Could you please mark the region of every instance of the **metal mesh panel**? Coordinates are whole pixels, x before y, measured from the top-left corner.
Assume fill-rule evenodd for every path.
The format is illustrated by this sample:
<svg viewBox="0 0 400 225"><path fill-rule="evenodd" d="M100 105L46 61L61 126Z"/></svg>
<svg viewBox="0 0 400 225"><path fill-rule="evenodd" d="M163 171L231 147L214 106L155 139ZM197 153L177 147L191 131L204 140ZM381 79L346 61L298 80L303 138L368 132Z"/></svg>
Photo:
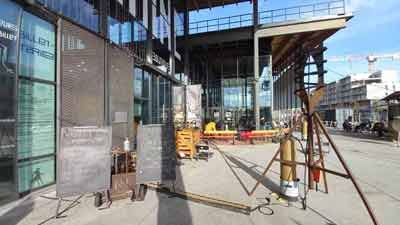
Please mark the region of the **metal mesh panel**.
<svg viewBox="0 0 400 225"><path fill-rule="evenodd" d="M133 121L133 58L128 56L125 52L117 48L110 46L107 51L108 55L109 80L110 110L113 135L113 140L112 138L113 145L122 145L125 137L132 137ZM120 115L126 115L126 120L118 118Z"/></svg>
<svg viewBox="0 0 400 225"><path fill-rule="evenodd" d="M74 126L102 126L105 120L104 116L105 102L104 95L105 78L104 73L105 55L104 51L105 45L104 40L66 21L61 21L62 37L61 64L61 123L63 127Z"/></svg>

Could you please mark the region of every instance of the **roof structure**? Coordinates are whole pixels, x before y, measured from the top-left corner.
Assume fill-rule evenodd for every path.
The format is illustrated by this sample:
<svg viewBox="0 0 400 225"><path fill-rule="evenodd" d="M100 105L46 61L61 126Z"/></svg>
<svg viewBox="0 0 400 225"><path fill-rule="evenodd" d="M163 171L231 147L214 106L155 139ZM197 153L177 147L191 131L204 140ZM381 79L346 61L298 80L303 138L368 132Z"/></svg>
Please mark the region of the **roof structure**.
<svg viewBox="0 0 400 225"><path fill-rule="evenodd" d="M400 91L396 91L382 99L384 101L396 100L400 100Z"/></svg>
<svg viewBox="0 0 400 225"><path fill-rule="evenodd" d="M185 8L185 4L184 2L186 1L187 6L189 11L198 10L207 8L211 8L221 6L232 4L236 4L242 2L251 2L252 0L184 0L176 3L176 9L179 11L183 11Z"/></svg>

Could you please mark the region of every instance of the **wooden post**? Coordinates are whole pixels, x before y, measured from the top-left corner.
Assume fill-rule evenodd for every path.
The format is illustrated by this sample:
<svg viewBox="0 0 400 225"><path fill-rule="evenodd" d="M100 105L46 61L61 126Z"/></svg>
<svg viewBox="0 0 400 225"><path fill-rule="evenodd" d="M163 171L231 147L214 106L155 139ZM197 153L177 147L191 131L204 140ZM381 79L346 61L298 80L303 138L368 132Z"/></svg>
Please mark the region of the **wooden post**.
<svg viewBox="0 0 400 225"><path fill-rule="evenodd" d="M319 129L317 125L315 127L316 137L317 135L317 140L319 151L321 162L321 167L325 169L324 157L323 154L322 150L321 139ZM328 195L328 187L326 175L326 171L322 171L324 182L325 191ZM315 122L315 117L314 119L314 123L317 124L317 122Z"/></svg>

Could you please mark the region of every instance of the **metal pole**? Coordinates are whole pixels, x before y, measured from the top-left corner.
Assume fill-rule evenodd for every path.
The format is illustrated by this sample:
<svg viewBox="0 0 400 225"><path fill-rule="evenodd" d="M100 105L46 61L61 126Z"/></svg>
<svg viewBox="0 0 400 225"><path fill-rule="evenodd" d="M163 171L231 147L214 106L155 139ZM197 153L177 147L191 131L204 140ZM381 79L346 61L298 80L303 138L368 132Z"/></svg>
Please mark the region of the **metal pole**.
<svg viewBox="0 0 400 225"><path fill-rule="evenodd" d="M350 169L347 165L343 157L339 151L337 147L328 133L321 120L318 114L314 114L315 118L315 119L322 130L324 134L330 143L336 154L338 158L346 172L349 176L358 193L366 208L374 224L375 225L379 225L379 224L371 207L369 203L361 189L357 181L355 180L353 175Z"/></svg>
<svg viewBox="0 0 400 225"><path fill-rule="evenodd" d="M206 89L205 87L206 95L206 109L205 118L207 118L208 120L209 114L209 74L208 63L209 63L207 59L206 64Z"/></svg>
<svg viewBox="0 0 400 225"><path fill-rule="evenodd" d="M258 16L258 0L253 0L253 24L254 46L254 66L253 97L253 103L254 119L256 131L260 129L260 115L259 96L259 69L260 71L259 64L259 40L257 34L258 27L259 23Z"/></svg>

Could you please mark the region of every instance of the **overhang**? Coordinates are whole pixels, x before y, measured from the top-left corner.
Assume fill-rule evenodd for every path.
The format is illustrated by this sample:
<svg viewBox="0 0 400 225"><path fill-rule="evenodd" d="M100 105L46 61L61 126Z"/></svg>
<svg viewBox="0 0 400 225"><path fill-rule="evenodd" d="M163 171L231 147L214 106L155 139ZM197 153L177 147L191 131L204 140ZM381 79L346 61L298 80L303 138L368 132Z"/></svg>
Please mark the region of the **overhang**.
<svg viewBox="0 0 400 225"><path fill-rule="evenodd" d="M183 1L178 1L175 5L178 12L181 12L185 10L185 5L184 1L186 1L187 7L189 11L198 10L207 8L211 8L221 6L232 4L236 4L242 2L250 2L250 0L181 0Z"/></svg>
<svg viewBox="0 0 400 225"><path fill-rule="evenodd" d="M340 16L331 16L314 19L299 20L291 22L278 23L260 26L259 30L256 32L255 37L260 38L266 38L271 40L273 61L273 67L275 67L282 63L291 53L293 53L298 46L313 47L321 43L337 32L337 31L346 27L347 21L351 19L353 15L344 15Z"/></svg>

